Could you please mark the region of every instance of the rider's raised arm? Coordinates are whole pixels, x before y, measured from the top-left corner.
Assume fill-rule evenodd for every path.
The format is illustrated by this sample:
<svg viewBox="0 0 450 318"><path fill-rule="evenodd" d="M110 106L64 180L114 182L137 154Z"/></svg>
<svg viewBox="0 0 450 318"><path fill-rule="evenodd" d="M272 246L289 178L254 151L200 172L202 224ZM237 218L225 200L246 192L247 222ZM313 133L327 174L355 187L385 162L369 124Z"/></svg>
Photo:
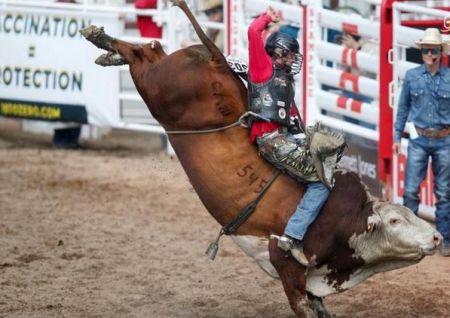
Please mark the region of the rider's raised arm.
<svg viewBox="0 0 450 318"><path fill-rule="evenodd" d="M255 83L261 83L266 81L272 76L273 70L272 61L270 57L266 52L264 46L264 41L262 37L262 34L268 24L272 22L272 18L268 13L263 13L257 18L252 22L248 29L249 53L249 71L250 79Z"/></svg>

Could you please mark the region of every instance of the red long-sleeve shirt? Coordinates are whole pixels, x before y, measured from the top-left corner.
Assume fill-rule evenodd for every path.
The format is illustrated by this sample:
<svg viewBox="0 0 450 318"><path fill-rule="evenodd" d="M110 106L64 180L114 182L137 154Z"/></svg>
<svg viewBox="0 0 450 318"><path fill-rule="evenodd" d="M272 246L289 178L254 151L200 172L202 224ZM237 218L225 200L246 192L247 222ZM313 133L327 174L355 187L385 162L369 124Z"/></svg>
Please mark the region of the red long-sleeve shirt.
<svg viewBox="0 0 450 318"><path fill-rule="evenodd" d="M254 83L263 83L268 81L272 76L273 72L273 65L271 57L266 52L264 45L263 32L268 24L272 21L271 17L265 13L263 13L251 23L248 29L249 55L249 79ZM250 131L250 141L255 142L256 138L266 133L274 131L280 127L279 123L260 121L254 121ZM291 108L291 115L297 115L298 113L294 104Z"/></svg>

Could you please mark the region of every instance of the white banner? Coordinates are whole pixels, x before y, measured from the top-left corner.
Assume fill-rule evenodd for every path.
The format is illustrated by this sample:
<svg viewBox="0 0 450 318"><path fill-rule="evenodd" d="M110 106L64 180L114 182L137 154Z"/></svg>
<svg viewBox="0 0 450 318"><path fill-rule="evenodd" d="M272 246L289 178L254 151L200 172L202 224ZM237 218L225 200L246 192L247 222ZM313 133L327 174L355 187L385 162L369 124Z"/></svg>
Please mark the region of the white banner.
<svg viewBox="0 0 450 318"><path fill-rule="evenodd" d="M66 10L54 8L27 8L15 5L2 7L0 13L0 89L0 115L13 117L55 121L67 121L86 122L101 126L115 126L119 120L119 67L103 68L94 64L95 59L104 52L96 48L79 34L79 30L91 24L104 26L108 33L118 37L120 24L116 13L101 14L97 13L86 14L81 10Z"/></svg>

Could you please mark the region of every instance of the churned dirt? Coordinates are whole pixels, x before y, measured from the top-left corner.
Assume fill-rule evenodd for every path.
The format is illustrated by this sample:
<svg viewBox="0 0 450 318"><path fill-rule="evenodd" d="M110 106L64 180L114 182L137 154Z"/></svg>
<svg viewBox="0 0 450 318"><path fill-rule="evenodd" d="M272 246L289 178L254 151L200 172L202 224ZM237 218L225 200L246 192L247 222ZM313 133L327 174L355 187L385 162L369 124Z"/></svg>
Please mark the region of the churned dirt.
<svg viewBox="0 0 450 318"><path fill-rule="evenodd" d="M203 255L209 242L217 235L219 227L202 206L177 160L161 152L159 139L156 135L117 131L98 141L83 142L84 150L53 150L49 136L21 133L11 121L0 120L0 317L75 317L226 318L250 317L273 318L294 318L280 282L267 276L227 238L222 239L220 251L214 263ZM434 255L414 266L374 276L352 290L326 298L325 304L336 317L395 318L421 317L426 318L450 317L450 259Z"/></svg>

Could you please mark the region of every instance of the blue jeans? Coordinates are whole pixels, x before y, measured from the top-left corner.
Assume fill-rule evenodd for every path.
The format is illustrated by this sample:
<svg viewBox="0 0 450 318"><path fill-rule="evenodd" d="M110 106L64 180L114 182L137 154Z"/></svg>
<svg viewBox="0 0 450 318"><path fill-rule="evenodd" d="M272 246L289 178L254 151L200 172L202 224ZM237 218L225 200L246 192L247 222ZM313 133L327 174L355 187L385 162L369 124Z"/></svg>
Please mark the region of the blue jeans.
<svg viewBox="0 0 450 318"><path fill-rule="evenodd" d="M321 182L314 182L306 184L307 189L294 214L291 216L285 229L285 234L298 240L302 240L310 224L315 220L326 201L330 193L330 189Z"/></svg>
<svg viewBox="0 0 450 318"><path fill-rule="evenodd" d="M409 141L405 181L405 189L403 199L403 204L415 213L418 211L419 201L420 183L424 180L427 170L429 157L431 157L432 163L432 169L434 177L434 192L437 200L436 207L436 225L437 229L443 236L445 245L450 247L450 135L445 138L433 139L420 136L417 138Z"/></svg>

